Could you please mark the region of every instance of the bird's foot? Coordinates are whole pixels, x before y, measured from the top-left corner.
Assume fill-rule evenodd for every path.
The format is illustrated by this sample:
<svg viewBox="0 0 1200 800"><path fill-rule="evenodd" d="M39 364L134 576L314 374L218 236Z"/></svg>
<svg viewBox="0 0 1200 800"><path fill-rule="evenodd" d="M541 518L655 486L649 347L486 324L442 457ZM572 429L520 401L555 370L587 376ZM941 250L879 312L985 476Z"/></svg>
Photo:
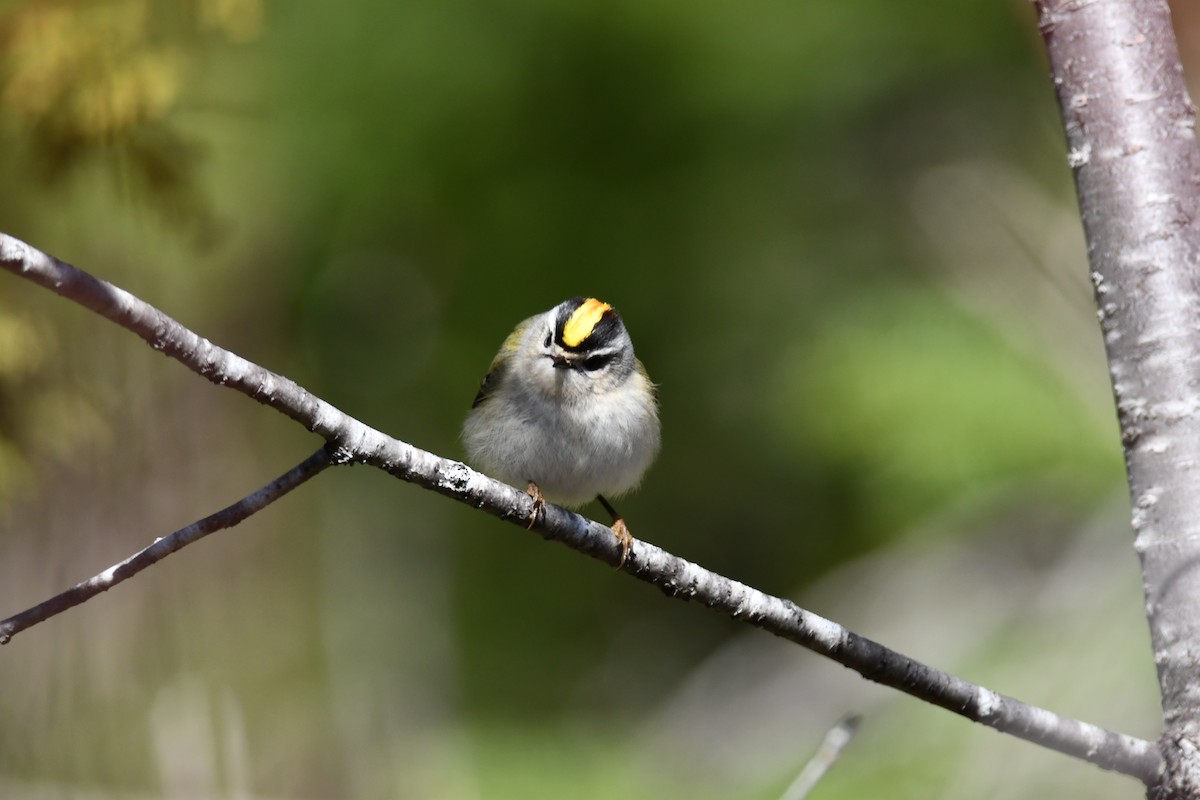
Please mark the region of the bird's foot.
<svg viewBox="0 0 1200 800"><path fill-rule="evenodd" d="M527 528L532 529L544 512L545 501L542 495L540 488L537 483L530 481L525 492L533 499L533 505L529 516Z"/></svg>
<svg viewBox="0 0 1200 800"><path fill-rule="evenodd" d="M616 569L621 570L626 562L633 543L633 538L622 518L618 517L613 520L611 527L618 542L621 549L621 557Z"/></svg>
<svg viewBox="0 0 1200 800"><path fill-rule="evenodd" d="M627 561L634 540L621 516L603 495L597 495L597 499L612 518L611 527L621 549L621 557L615 569L621 570Z"/></svg>

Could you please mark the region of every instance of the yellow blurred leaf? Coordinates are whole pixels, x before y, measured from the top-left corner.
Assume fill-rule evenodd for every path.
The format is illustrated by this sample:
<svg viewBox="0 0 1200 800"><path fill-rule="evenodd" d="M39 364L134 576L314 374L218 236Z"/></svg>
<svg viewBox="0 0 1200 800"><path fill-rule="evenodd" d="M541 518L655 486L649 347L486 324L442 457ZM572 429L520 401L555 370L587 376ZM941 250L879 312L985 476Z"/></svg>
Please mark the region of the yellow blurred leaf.
<svg viewBox="0 0 1200 800"><path fill-rule="evenodd" d="M0 379L9 379L18 378L33 372L54 349L52 334L46 330L41 330L31 321L19 315L3 311L0 315Z"/></svg>
<svg viewBox="0 0 1200 800"><path fill-rule="evenodd" d="M105 417L81 395L66 390L52 389L46 391L29 410L28 425L32 432L31 440L34 450L43 450L60 459L66 459L81 448L111 445L111 429Z"/></svg>
<svg viewBox="0 0 1200 800"><path fill-rule="evenodd" d="M262 0L198 0L198 15L202 27L221 31L229 40L242 43L251 41L259 37L262 31L264 18L264 10Z"/></svg>
<svg viewBox="0 0 1200 800"><path fill-rule="evenodd" d="M11 116L31 127L48 127L59 136L88 140L117 136L146 121L163 118L179 96L182 61L169 45L151 44L146 0L121 0L117 2L78 4L73 2L27 3L16 8L3 18L0 103Z"/></svg>

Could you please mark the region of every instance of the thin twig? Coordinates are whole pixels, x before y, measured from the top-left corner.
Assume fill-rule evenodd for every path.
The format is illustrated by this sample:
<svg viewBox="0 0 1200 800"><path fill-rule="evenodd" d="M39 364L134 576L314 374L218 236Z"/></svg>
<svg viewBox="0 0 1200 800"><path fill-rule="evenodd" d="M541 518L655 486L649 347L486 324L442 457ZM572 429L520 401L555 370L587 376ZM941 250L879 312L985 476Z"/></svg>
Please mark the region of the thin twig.
<svg viewBox="0 0 1200 800"><path fill-rule="evenodd" d="M624 571L675 598L696 601L824 655L866 677L1001 731L1150 783L1155 780L1163 760L1155 744L1065 717L995 692L913 660L784 600L710 571L648 543L634 540ZM211 343L140 299L5 234L0 234L0 266L50 289L113 320L214 383L233 388L305 425L325 438L343 458L365 463L526 528L534 500L528 494L475 471L460 462L445 459L389 436L350 417L293 382ZM622 559L621 546L608 527L547 502L533 530L615 567Z"/></svg>
<svg viewBox="0 0 1200 800"><path fill-rule="evenodd" d="M842 751L854 737L861 722L861 715L851 714L844 717L832 728L827 732L818 750L807 763L793 782L782 795L781 800L804 800L838 759Z"/></svg>
<svg viewBox="0 0 1200 800"><path fill-rule="evenodd" d="M0 621L0 644L7 644L14 635L70 608L82 603L122 582L180 549L214 532L236 525L333 464L328 447L323 447L284 475L235 503L169 535L155 540L152 544L100 573L25 611Z"/></svg>

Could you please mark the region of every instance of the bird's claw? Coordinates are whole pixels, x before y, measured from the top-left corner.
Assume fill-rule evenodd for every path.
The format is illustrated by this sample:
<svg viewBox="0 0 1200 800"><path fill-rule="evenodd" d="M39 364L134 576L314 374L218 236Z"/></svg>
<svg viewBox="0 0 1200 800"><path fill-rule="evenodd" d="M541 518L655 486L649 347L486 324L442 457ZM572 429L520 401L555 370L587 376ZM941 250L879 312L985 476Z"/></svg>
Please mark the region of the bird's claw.
<svg viewBox="0 0 1200 800"><path fill-rule="evenodd" d="M619 517L614 519L611 527L621 549L621 556L616 569L621 570L626 563L634 541L623 519Z"/></svg>
<svg viewBox="0 0 1200 800"><path fill-rule="evenodd" d="M532 529L544 512L545 501L542 495L540 488L537 483L530 481L525 492L533 499L532 509L529 515L527 529Z"/></svg>

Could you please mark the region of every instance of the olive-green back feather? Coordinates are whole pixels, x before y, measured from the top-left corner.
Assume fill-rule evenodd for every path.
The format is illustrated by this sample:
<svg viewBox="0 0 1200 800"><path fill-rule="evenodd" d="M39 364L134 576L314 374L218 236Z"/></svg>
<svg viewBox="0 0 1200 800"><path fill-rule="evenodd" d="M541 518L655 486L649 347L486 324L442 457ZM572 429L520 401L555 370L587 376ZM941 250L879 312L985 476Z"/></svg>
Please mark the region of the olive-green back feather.
<svg viewBox="0 0 1200 800"><path fill-rule="evenodd" d="M505 340L491 364L488 372L481 384L479 389L472 403L472 408L476 408L486 401L497 388L509 367L512 355L516 352L519 347L522 336L529 325L536 317L531 317L518 324Z"/></svg>

